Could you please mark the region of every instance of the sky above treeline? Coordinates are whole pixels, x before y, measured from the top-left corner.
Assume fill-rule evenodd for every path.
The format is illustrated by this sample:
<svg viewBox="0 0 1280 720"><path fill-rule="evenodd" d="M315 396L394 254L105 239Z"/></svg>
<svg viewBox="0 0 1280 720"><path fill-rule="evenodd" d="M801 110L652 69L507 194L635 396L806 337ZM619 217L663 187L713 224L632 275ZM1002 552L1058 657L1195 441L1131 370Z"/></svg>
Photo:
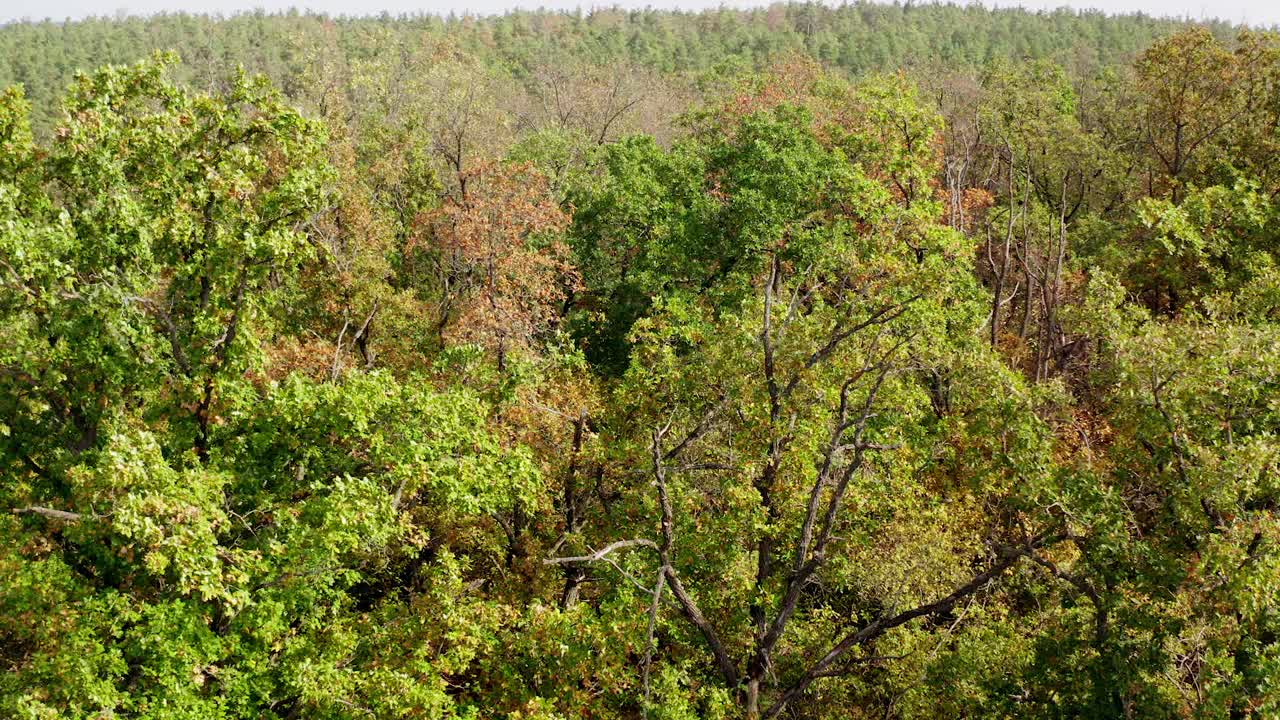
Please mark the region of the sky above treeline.
<svg viewBox="0 0 1280 720"><path fill-rule="evenodd" d="M0 0L0 22L46 19L78 19L90 16L145 15L160 12L232 13L256 10L279 11L295 8L338 15L364 15L381 13L447 13L498 14L516 8L526 9L589 10L593 7L657 8L698 10L723 6L737 8L758 7L769 3L749 0L618 0L614 2L584 2L580 0L175 0ZM1198 0L999 0L985 5L1016 6L1039 10L1065 6L1077 9L1097 9L1112 13L1144 12L1152 15L1225 20L1230 22L1269 26L1280 24L1280 0L1220 0L1210 3Z"/></svg>

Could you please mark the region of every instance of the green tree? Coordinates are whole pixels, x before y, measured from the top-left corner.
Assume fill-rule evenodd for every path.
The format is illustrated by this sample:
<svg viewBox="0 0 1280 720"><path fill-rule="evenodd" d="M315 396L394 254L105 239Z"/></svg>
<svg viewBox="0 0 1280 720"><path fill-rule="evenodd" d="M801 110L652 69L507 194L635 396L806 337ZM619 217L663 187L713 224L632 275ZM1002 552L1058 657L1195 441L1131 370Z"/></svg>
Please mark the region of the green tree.
<svg viewBox="0 0 1280 720"><path fill-rule="evenodd" d="M256 717L448 714L458 709L445 684L491 647L507 615L475 594L464 574L505 550L494 514L541 503L539 473L529 454L487 429L490 406L468 390L438 389L422 375L399 380L385 372L338 373L329 383L294 375L276 381L261 348L278 325L309 245L299 228L325 207L331 175L318 126L286 108L264 80L236 77L225 95L189 94L166 80L167 57L82 77L68 99L70 122L49 150L31 145L20 94L7 94L0 128L17 176L0 190L3 201L4 419L3 537L4 678L0 683L0 709L13 717Z"/></svg>
<svg viewBox="0 0 1280 720"><path fill-rule="evenodd" d="M624 473L647 478L626 494L649 521L600 534L594 553L558 558L557 563L593 565L607 561L651 583L646 674L656 657L698 649L707 670L683 681L691 685L712 680L745 708L747 717L773 717L815 695L822 678L854 676L881 639L896 645L915 623L945 616L1036 550L1057 540L1051 519L1029 511L1018 524L1016 477L1044 487L1043 443L1029 407L991 405L944 389L938 376L985 370L975 340L982 312L977 287L963 264L963 238L937 223L941 206L912 180L929 174L918 163L935 127L931 118L881 84L833 95L865 104L866 114L827 117L785 103L748 113L704 134L709 203L696 249L725 254L696 257L709 277L702 284L660 295L651 313L634 326L635 350L617 401L620 414L608 437ZM1021 427L1005 433L1007 457L987 472L963 479L937 457L964 442L949 434L952 423L979 422L990 413L1012 413ZM672 648L654 649L655 626L661 624ZM880 121L889 116L909 119L889 132ZM688 624L666 619L667 602Z"/></svg>

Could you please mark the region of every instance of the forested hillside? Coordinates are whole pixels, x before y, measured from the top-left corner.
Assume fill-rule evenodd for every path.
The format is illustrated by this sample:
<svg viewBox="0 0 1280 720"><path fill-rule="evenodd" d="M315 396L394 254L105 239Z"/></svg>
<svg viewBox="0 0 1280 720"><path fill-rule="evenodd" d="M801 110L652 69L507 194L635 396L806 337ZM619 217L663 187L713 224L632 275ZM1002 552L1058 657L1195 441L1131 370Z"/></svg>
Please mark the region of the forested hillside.
<svg viewBox="0 0 1280 720"><path fill-rule="evenodd" d="M166 17L0 27L0 128L0 718L335 718L1268 719L1280 714L1280 34L1128 17L861 4L832 9L798 4L751 12L521 13L498 18L333 20L310 16Z"/></svg>

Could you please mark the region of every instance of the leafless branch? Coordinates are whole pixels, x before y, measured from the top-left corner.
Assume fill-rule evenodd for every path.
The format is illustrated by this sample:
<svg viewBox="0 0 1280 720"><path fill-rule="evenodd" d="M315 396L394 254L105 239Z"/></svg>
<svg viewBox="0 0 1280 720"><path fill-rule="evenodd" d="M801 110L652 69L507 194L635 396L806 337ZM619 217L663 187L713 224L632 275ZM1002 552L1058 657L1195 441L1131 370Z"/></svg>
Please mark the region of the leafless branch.
<svg viewBox="0 0 1280 720"><path fill-rule="evenodd" d="M605 560L610 553L620 549L639 546L658 549L658 545L652 541L645 539L632 539L616 541L590 555L544 559L543 564L550 565L599 562Z"/></svg>
<svg viewBox="0 0 1280 720"><path fill-rule="evenodd" d="M77 522L86 516L79 513L60 510L39 506L26 506L28 507L16 508L11 511L16 514L34 514L49 518L70 522ZM101 517L95 514L88 515L88 517L94 518Z"/></svg>

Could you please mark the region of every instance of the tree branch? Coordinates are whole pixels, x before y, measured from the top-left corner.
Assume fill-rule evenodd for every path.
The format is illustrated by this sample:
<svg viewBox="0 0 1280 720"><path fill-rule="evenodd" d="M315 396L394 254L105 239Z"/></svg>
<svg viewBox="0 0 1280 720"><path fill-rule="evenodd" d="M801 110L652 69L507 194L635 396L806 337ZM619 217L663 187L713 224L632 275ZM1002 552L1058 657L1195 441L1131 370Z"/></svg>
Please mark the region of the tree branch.
<svg viewBox="0 0 1280 720"><path fill-rule="evenodd" d="M661 523L662 539L659 552L667 579L686 616L700 631L710 648L728 687L733 688L739 684L737 667L725 648L718 635L683 585L672 563L671 554L674 541L674 527L673 512L666 480L666 472L663 464L662 441L666 428L654 431L651 447L652 467L658 491L661 511Z"/></svg>
<svg viewBox="0 0 1280 720"><path fill-rule="evenodd" d="M78 513L60 510L39 506L26 506L28 507L16 508L11 511L15 514L22 514L26 513L39 515L47 518L61 520L69 522L77 522L86 516ZM95 514L92 514L87 517L94 518L101 517Z"/></svg>
<svg viewBox="0 0 1280 720"><path fill-rule="evenodd" d="M550 558L543 561L543 565L551 565L598 562L605 560L610 553L623 548L640 546L654 549L658 549L658 545L652 541L645 539L631 539L616 541L590 555L569 557Z"/></svg>
<svg viewBox="0 0 1280 720"><path fill-rule="evenodd" d="M856 631L848 634L786 690L783 694L762 716L766 720L778 716L792 700L805 691L814 680L822 676L851 649L876 638L888 631L917 618L936 615L949 611L959 601L981 589L988 583L1001 575L1034 549L1045 545L1057 539L1041 537L1030 541L1025 546L1002 549L1000 559L988 569L974 576L971 580L939 600L921 605L888 618L882 616Z"/></svg>

